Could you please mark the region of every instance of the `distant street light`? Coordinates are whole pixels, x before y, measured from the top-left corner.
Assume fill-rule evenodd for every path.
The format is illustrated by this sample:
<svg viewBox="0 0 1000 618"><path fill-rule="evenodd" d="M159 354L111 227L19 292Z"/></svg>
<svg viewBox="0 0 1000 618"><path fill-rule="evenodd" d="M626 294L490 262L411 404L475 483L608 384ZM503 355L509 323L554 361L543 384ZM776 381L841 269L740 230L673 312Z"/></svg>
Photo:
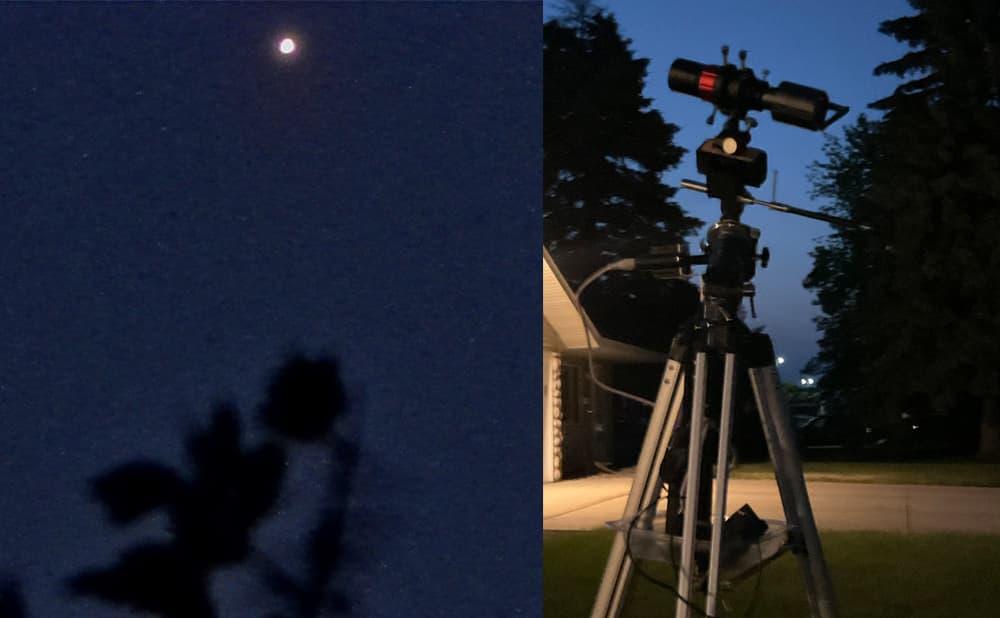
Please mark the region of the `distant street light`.
<svg viewBox="0 0 1000 618"><path fill-rule="evenodd" d="M776 360L778 365L780 365L784 363L785 361L784 357L778 356Z"/></svg>

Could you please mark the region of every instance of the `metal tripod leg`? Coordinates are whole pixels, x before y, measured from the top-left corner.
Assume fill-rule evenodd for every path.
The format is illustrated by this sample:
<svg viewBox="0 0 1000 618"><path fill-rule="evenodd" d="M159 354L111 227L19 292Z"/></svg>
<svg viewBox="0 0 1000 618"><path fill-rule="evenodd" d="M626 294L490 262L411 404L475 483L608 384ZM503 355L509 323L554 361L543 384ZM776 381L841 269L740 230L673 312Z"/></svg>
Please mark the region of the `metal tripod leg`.
<svg viewBox="0 0 1000 618"><path fill-rule="evenodd" d="M712 529L710 549L709 570L706 603L706 614L710 617L716 616L723 523L726 517L728 482L728 471L735 381L736 354L726 353L725 360L722 400L719 424L718 455L716 465L716 477L715 498L712 511Z"/></svg>
<svg viewBox="0 0 1000 618"><path fill-rule="evenodd" d="M769 337L755 333L750 355L755 358L750 363L749 375L776 476L779 491L787 521L790 539L797 546L796 551L803 577L812 616L816 618L835 618L837 614L834 593L808 496L794 431L775 365L773 350Z"/></svg>
<svg viewBox="0 0 1000 618"><path fill-rule="evenodd" d="M678 417L684 395L684 374L680 360L684 355L672 353L671 360L667 363L636 467L635 475L622 519L630 519L636 517L641 509L659 495L660 487L659 468ZM618 616L631 575L633 564L626 551L626 532L620 531L615 535L599 590L591 614L591 618L614 618Z"/></svg>
<svg viewBox="0 0 1000 618"><path fill-rule="evenodd" d="M695 380L689 445L688 482L686 490L684 526L682 540L682 561L678 577L678 599L676 610L676 618L689 618L692 609L685 600L690 601L693 578L694 552L697 541L696 526L702 453L701 426L704 415L707 384L707 354L698 353L695 362ZM722 535L722 527L725 517L728 482L728 462L735 383L736 354L726 353L725 358L719 426L719 435L716 474L715 498L711 513L712 525L710 546L706 603L706 615L711 617L716 615Z"/></svg>
<svg viewBox="0 0 1000 618"><path fill-rule="evenodd" d="M676 618L690 618L690 606L683 600L690 600L695 564L694 560L700 483L702 435L702 427L704 422L707 375L707 354L699 351L695 357L693 394L690 417L690 436L688 448L687 481L685 487L684 512L682 535L681 561L679 570L677 591L680 597L676 607Z"/></svg>

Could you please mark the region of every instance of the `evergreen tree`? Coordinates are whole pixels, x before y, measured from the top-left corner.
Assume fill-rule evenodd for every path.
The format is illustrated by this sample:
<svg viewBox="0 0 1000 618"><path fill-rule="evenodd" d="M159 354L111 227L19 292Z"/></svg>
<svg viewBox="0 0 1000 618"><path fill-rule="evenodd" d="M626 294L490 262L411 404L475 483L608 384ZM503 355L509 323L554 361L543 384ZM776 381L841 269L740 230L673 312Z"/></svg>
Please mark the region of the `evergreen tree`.
<svg viewBox="0 0 1000 618"><path fill-rule="evenodd" d="M864 360L871 355L869 339L863 335L864 317L871 309L871 291L867 284L871 282L872 267L881 255L870 234L847 228L839 228L811 252L813 267L803 284L816 292L816 302L823 315L816 320L821 335L819 352L806 367L807 372L821 374L818 389L830 413L846 414L865 409L867 403L861 388L864 383ZM855 124L844 129L843 139L829 138L823 150L827 161L814 163L810 171L814 197L830 198L832 203L820 209L825 213L845 218L870 220L877 216L878 207L867 200L872 180L872 165L877 155L877 124L862 114Z"/></svg>
<svg viewBox="0 0 1000 618"><path fill-rule="evenodd" d="M908 79L893 94L872 104L886 114L864 144L848 142L844 157L830 156L818 189L877 223L876 243L889 250L876 251L840 236L815 254L815 267L806 283L821 293L824 337L816 364L829 370L823 388L847 387L853 404L869 413L898 414L903 411L933 411L950 414L956 427L968 421L980 422L979 456L993 458L1000 456L1000 365L992 350L1000 335L1000 220L1000 11L993 1L910 0L918 14L881 23L880 31L910 45L914 50L875 69L876 74L892 74ZM841 186L822 182L861 171L867 180ZM830 294L861 305L831 311Z"/></svg>
<svg viewBox="0 0 1000 618"><path fill-rule="evenodd" d="M543 198L544 242L574 288L586 275L618 257L642 254L652 246L670 244L702 223L685 215L672 198L676 190L661 181L662 173L677 165L684 150L671 142L678 127L666 122L643 95L648 60L635 58L628 39L622 37L614 17L586 2L577 2L568 9L564 18L544 23L544 141ZM600 330L609 336L654 348L666 348L676 324L690 314L698 294L687 282L663 282L642 274L615 275L596 285L582 301Z"/></svg>

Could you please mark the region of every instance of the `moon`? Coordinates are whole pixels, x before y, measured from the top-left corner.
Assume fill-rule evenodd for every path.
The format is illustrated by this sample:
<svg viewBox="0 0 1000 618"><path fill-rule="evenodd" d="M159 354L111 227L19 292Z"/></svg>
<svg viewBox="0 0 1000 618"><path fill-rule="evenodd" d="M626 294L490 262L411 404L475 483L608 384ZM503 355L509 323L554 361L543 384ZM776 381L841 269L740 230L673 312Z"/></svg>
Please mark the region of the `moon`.
<svg viewBox="0 0 1000 618"><path fill-rule="evenodd" d="M283 38L280 42L278 47L280 52L285 55L292 54L296 49L296 45L295 41L291 38Z"/></svg>

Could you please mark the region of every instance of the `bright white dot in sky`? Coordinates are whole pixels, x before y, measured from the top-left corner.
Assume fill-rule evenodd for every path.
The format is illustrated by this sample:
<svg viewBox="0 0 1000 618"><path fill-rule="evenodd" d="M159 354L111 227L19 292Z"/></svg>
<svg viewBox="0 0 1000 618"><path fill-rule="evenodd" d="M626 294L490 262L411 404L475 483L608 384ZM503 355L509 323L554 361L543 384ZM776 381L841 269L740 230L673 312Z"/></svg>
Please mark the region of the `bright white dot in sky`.
<svg viewBox="0 0 1000 618"><path fill-rule="evenodd" d="M784 363L785 361L785 359L784 358L779 356L776 360L779 365Z"/></svg>
<svg viewBox="0 0 1000 618"><path fill-rule="evenodd" d="M296 45L294 40L290 38L285 38L280 42L279 47L280 52L287 55L292 53L296 50Z"/></svg>

